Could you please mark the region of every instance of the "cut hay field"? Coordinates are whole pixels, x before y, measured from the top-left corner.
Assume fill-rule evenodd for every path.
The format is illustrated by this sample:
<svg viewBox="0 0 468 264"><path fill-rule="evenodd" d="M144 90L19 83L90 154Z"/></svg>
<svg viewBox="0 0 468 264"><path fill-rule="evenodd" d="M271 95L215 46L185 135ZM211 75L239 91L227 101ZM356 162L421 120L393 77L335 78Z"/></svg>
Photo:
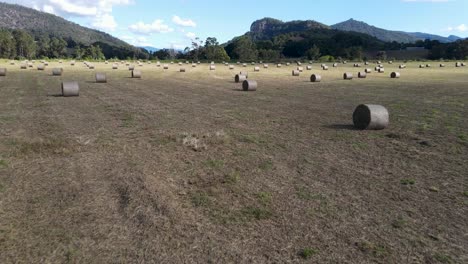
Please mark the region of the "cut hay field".
<svg viewBox="0 0 468 264"><path fill-rule="evenodd" d="M209 65L184 65L186 72L181 74L178 64L170 65L168 70L144 63L141 79L133 79L125 64L112 71L112 64L94 63L96 70L89 70L79 61L72 67L67 63L50 62L45 71L19 69L19 63L10 66L8 61L0 61L0 67L8 68L6 77L0 77L0 263L468 263L468 67L455 68L455 62L447 62L444 69L432 62L432 68L418 69L419 63L408 63L406 69L398 70L398 63L385 64L385 73L371 72L366 79L357 79L357 73L365 68L354 68L351 62L323 72L317 64L293 78L291 72L296 66L271 67L254 73L252 64L244 68L236 64L234 71L217 63L215 71L209 71ZM355 107L362 103L381 104L390 112L390 124L387 129L378 131L353 130L352 115ZM249 79L258 81L258 91L243 93L241 84L234 83L234 74L249 71ZM61 97L61 81L79 81L80 97ZM95 83L95 72L107 72L108 83ZM311 73L322 74L322 83L310 83ZM52 76L53 67L63 67L63 76ZM354 80L343 80L343 72L353 72ZM389 79L392 71L401 72L401 79Z"/></svg>

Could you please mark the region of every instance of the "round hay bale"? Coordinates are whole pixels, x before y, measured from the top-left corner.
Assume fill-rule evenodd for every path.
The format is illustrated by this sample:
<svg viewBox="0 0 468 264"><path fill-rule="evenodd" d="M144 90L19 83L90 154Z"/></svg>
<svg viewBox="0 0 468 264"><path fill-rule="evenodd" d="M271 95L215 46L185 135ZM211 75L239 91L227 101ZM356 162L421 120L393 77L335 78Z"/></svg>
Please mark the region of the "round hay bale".
<svg viewBox="0 0 468 264"><path fill-rule="evenodd" d="M247 72L242 71L238 74L246 76L248 79L248 72Z"/></svg>
<svg viewBox="0 0 468 264"><path fill-rule="evenodd" d="M29 62L28 65L29 68L33 68L33 63Z"/></svg>
<svg viewBox="0 0 468 264"><path fill-rule="evenodd" d="M392 64L393 64L393 61L390 61L387 63Z"/></svg>
<svg viewBox="0 0 468 264"><path fill-rule="evenodd" d="M239 74L237 74L234 79L236 83L242 82L246 80L247 80L247 76Z"/></svg>
<svg viewBox="0 0 468 264"><path fill-rule="evenodd" d="M343 79L346 80L352 80L353 78L353 74L351 73L347 72L343 74Z"/></svg>
<svg viewBox="0 0 468 264"><path fill-rule="evenodd" d="M49 66L49 63L48 62L44 62L42 63L46 66Z"/></svg>
<svg viewBox="0 0 468 264"><path fill-rule="evenodd" d="M264 69L268 69L269 67L269 65L268 64L264 64L263 67Z"/></svg>
<svg viewBox="0 0 468 264"><path fill-rule="evenodd" d="M169 69L169 67L166 63L165 65L164 63L163 68L165 70Z"/></svg>
<svg viewBox="0 0 468 264"><path fill-rule="evenodd" d="M286 62L286 66L290 66L290 65L289 61L287 64Z"/></svg>
<svg viewBox="0 0 468 264"><path fill-rule="evenodd" d="M368 63L366 60L365 65L369 65L369 61Z"/></svg>
<svg viewBox="0 0 468 264"><path fill-rule="evenodd" d="M113 64L112 67L113 70L117 70L118 68L118 64Z"/></svg>
<svg viewBox="0 0 468 264"><path fill-rule="evenodd" d="M135 66L133 65L131 66L129 66L128 69L129 71L133 71L135 68Z"/></svg>
<svg viewBox="0 0 468 264"><path fill-rule="evenodd" d="M109 62L107 61L105 61L106 66Z"/></svg>
<svg viewBox="0 0 468 264"><path fill-rule="evenodd" d="M254 71L257 72L261 71L260 70L260 67L254 67Z"/></svg>
<svg viewBox="0 0 468 264"><path fill-rule="evenodd" d="M277 68L281 68L282 66L282 64L277 64Z"/></svg>
<svg viewBox="0 0 468 264"><path fill-rule="evenodd" d="M246 91L256 91L258 85L256 81L250 80L244 80L242 84L243 90Z"/></svg>
<svg viewBox="0 0 468 264"><path fill-rule="evenodd" d="M95 76L96 83L107 83L107 81L106 74L104 73L96 73Z"/></svg>
<svg viewBox="0 0 468 264"><path fill-rule="evenodd" d="M7 72L7 69L5 68L0 68L0 76L6 76Z"/></svg>
<svg viewBox="0 0 468 264"><path fill-rule="evenodd" d="M59 63L62 64L64 62L61 60L59 60Z"/></svg>
<svg viewBox="0 0 468 264"><path fill-rule="evenodd" d="M243 62L242 67L247 67L247 65L248 64L244 63Z"/></svg>
<svg viewBox="0 0 468 264"><path fill-rule="evenodd" d="M38 64L37 69L37 70L41 70L41 71L45 70L45 65L43 64Z"/></svg>
<svg viewBox="0 0 468 264"><path fill-rule="evenodd" d="M298 61L296 62L297 66L301 66L302 64L302 62Z"/></svg>
<svg viewBox="0 0 468 264"><path fill-rule="evenodd" d="M10 65L15 65L15 62L14 61L10 61Z"/></svg>
<svg viewBox="0 0 468 264"><path fill-rule="evenodd" d="M425 66L421 64L420 66L419 64L419 68L425 68Z"/></svg>
<svg viewBox="0 0 468 264"><path fill-rule="evenodd" d="M370 68L366 68L365 71L365 73L372 73L372 70Z"/></svg>
<svg viewBox="0 0 468 264"><path fill-rule="evenodd" d="M366 78L367 77L367 73L365 72L358 72L358 78Z"/></svg>
<svg viewBox="0 0 468 264"><path fill-rule="evenodd" d="M312 70L312 66L308 65L310 66L306 66L307 71L308 70Z"/></svg>
<svg viewBox="0 0 468 264"><path fill-rule="evenodd" d="M456 62L455 65L455 67L461 67L461 63L460 62Z"/></svg>
<svg viewBox="0 0 468 264"><path fill-rule="evenodd" d="M292 72L292 76L299 76L300 75L300 71L296 70L293 70Z"/></svg>
<svg viewBox="0 0 468 264"><path fill-rule="evenodd" d="M386 128L389 124L389 115L388 110L384 107L380 105L363 104L358 106L355 110L353 114L353 122L355 127L362 130L381 130Z"/></svg>
<svg viewBox="0 0 468 264"><path fill-rule="evenodd" d="M79 96L79 86L77 82L73 81L68 81L66 82L62 82L61 88L62 90L62 96L67 97L75 96Z"/></svg>
<svg viewBox="0 0 468 264"><path fill-rule="evenodd" d="M385 66L383 64L379 64L378 66L379 68L383 68Z"/></svg>
<svg viewBox="0 0 468 264"><path fill-rule="evenodd" d="M377 61L377 64L381 64L381 61Z"/></svg>
<svg viewBox="0 0 468 264"><path fill-rule="evenodd" d="M174 64L173 60L172 62L171 60L170 64Z"/></svg>
<svg viewBox="0 0 468 264"><path fill-rule="evenodd" d="M185 68L180 68L180 72L186 72Z"/></svg>
<svg viewBox="0 0 468 264"><path fill-rule="evenodd" d="M335 67L338 67L338 63L335 63L334 62L333 67L337 68ZM322 63L322 68L324 66Z"/></svg>
<svg viewBox="0 0 468 264"><path fill-rule="evenodd" d="M385 69L383 68L379 68L378 71L380 73L384 73L385 71Z"/></svg>
<svg viewBox="0 0 468 264"><path fill-rule="evenodd" d="M75 61L71 61L70 64L71 66L75 66L76 62Z"/></svg>
<svg viewBox="0 0 468 264"><path fill-rule="evenodd" d="M257 64L255 62L251 62L251 66L252 64L253 66Z"/></svg>
<svg viewBox="0 0 468 264"><path fill-rule="evenodd" d="M27 69L27 64L23 63L21 64L20 65L20 69Z"/></svg>
<svg viewBox="0 0 468 264"><path fill-rule="evenodd" d="M321 76L322 75L312 74L310 78L311 82L320 82L322 78Z"/></svg>
<svg viewBox="0 0 468 264"><path fill-rule="evenodd" d="M390 76L392 78L400 78L400 73L398 72L392 72Z"/></svg>
<svg viewBox="0 0 468 264"><path fill-rule="evenodd" d="M188 65L190 62L188 61L184 62Z"/></svg>
<svg viewBox="0 0 468 264"><path fill-rule="evenodd" d="M229 68L231 70L235 69L234 68L234 65L230 65Z"/></svg>
<svg viewBox="0 0 468 264"><path fill-rule="evenodd" d="M91 69L95 69L95 66L93 64L89 64L88 68Z"/></svg>
<svg viewBox="0 0 468 264"><path fill-rule="evenodd" d="M464 67L466 66L466 63L461 63L461 66Z"/></svg>
<svg viewBox="0 0 468 264"><path fill-rule="evenodd" d="M297 69L299 72L303 72L303 67L297 67Z"/></svg>
<svg viewBox="0 0 468 264"><path fill-rule="evenodd" d="M426 64L426 68L430 68L431 66L431 64Z"/></svg>
<svg viewBox="0 0 468 264"><path fill-rule="evenodd" d="M194 68L198 66L197 65L196 63L192 63L192 67Z"/></svg>
<svg viewBox="0 0 468 264"><path fill-rule="evenodd" d="M216 63L213 61L212 60L210 64L213 65Z"/></svg>
<svg viewBox="0 0 468 264"><path fill-rule="evenodd" d="M377 71L381 68L377 66L373 69L376 71Z"/></svg>
<svg viewBox="0 0 468 264"><path fill-rule="evenodd" d="M209 69L213 71L214 70L216 70L216 66L214 65L210 65L210 68Z"/></svg>
<svg viewBox="0 0 468 264"><path fill-rule="evenodd" d="M178 65L181 66L182 66L182 62L179 62Z"/></svg>
<svg viewBox="0 0 468 264"><path fill-rule="evenodd" d="M63 69L61 68L54 68L52 71L52 75L55 76L61 76L63 72Z"/></svg>
<svg viewBox="0 0 468 264"><path fill-rule="evenodd" d="M403 69L406 68L406 65L402 65L404 64L400 65L399 64L399 69Z"/></svg>
<svg viewBox="0 0 468 264"><path fill-rule="evenodd" d="M141 78L141 71L139 70L133 70L132 73L132 78Z"/></svg>
<svg viewBox="0 0 468 264"><path fill-rule="evenodd" d="M343 64L347 64L347 61L343 61Z"/></svg>
<svg viewBox="0 0 468 264"><path fill-rule="evenodd" d="M439 66L442 68L443 67L445 67L445 64L440 64Z"/></svg>
<svg viewBox="0 0 468 264"><path fill-rule="evenodd" d="M156 66L159 67L161 66L160 62L158 61L157 60Z"/></svg>
<svg viewBox="0 0 468 264"><path fill-rule="evenodd" d="M330 68L327 66L323 66L322 69L326 71L327 70Z"/></svg>

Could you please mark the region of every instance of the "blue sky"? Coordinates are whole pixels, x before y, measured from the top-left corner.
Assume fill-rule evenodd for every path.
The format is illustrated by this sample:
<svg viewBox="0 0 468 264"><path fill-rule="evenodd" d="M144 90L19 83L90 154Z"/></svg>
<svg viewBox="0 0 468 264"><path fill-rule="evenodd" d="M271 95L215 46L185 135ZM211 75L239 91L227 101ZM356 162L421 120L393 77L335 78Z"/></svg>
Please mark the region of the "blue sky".
<svg viewBox="0 0 468 264"><path fill-rule="evenodd" d="M384 29L431 33L446 36L453 34L463 37L468 37L468 0L359 0L351 1L329 0L297 0L293 1L241 0L232 1L200 0L174 0L170 1L144 0L0 0L20 4L43 11L56 14L81 25L98 29L120 38L134 45L164 48L174 47L180 49L190 45L192 39L196 36L204 40L208 37L215 37L221 42L227 41L248 31L252 22L263 17L272 17L285 21L310 19L330 25L352 18Z"/></svg>

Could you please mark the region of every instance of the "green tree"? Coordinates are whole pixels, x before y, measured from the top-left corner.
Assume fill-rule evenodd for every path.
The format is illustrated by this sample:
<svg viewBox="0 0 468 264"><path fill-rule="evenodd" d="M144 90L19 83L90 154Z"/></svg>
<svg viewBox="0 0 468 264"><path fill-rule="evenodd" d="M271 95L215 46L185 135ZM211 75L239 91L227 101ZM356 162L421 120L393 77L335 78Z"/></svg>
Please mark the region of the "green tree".
<svg viewBox="0 0 468 264"><path fill-rule="evenodd" d="M309 50L307 50L306 54L309 60L315 60L319 58L320 58L321 54L320 52L320 48L318 47L314 44Z"/></svg>
<svg viewBox="0 0 468 264"><path fill-rule="evenodd" d="M230 56L236 59L238 59L244 61L253 61L257 60L258 56L258 52L254 43L249 37L245 36L238 38L237 40L234 44L233 52L233 56Z"/></svg>
<svg viewBox="0 0 468 264"><path fill-rule="evenodd" d="M36 45L32 36L26 32L22 30L17 30L13 31L13 36L15 40L16 44L16 53L18 57L31 59L35 57L36 53Z"/></svg>
<svg viewBox="0 0 468 264"><path fill-rule="evenodd" d="M16 55L16 44L12 34L9 31L5 30L0 30L0 58L14 58Z"/></svg>

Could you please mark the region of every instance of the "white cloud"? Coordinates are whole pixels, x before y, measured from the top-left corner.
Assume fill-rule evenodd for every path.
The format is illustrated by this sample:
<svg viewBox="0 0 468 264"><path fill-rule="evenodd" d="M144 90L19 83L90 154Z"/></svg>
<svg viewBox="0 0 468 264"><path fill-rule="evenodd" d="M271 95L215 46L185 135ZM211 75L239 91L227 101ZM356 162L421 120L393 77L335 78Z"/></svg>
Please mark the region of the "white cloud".
<svg viewBox="0 0 468 264"><path fill-rule="evenodd" d="M138 37L136 37L125 35L127 36L121 36L120 39L121 39L132 45L140 47L145 46L153 46L148 40L147 38L142 36Z"/></svg>
<svg viewBox="0 0 468 264"><path fill-rule="evenodd" d="M93 26L92 27L96 28L110 31L114 31L117 27L117 23L112 15L105 13L106 14L99 15L94 18L91 24Z"/></svg>
<svg viewBox="0 0 468 264"><path fill-rule="evenodd" d="M89 19L90 26L97 29L108 30L113 30L118 26L112 14L112 10L114 6L121 5L128 5L133 3L133 0L5 0L5 1L30 7L35 9L67 18L72 17L84 17Z"/></svg>
<svg viewBox="0 0 468 264"><path fill-rule="evenodd" d="M196 34L191 32L189 32L185 34L186 37L192 40L196 38Z"/></svg>
<svg viewBox="0 0 468 264"><path fill-rule="evenodd" d="M129 26L129 30L133 32L134 33L141 34L145 34L149 35L155 33L168 33L174 31L174 29L165 24L163 20L158 19L149 24L146 24L142 22L141 21L135 24Z"/></svg>
<svg viewBox="0 0 468 264"><path fill-rule="evenodd" d="M452 32L453 31L463 32L468 31L468 26L464 24L460 24L459 26L450 26L446 28L446 31Z"/></svg>
<svg viewBox="0 0 468 264"><path fill-rule="evenodd" d="M189 19L183 19L178 16L174 15L171 21L177 25L187 27L196 27L196 23L193 20Z"/></svg>

